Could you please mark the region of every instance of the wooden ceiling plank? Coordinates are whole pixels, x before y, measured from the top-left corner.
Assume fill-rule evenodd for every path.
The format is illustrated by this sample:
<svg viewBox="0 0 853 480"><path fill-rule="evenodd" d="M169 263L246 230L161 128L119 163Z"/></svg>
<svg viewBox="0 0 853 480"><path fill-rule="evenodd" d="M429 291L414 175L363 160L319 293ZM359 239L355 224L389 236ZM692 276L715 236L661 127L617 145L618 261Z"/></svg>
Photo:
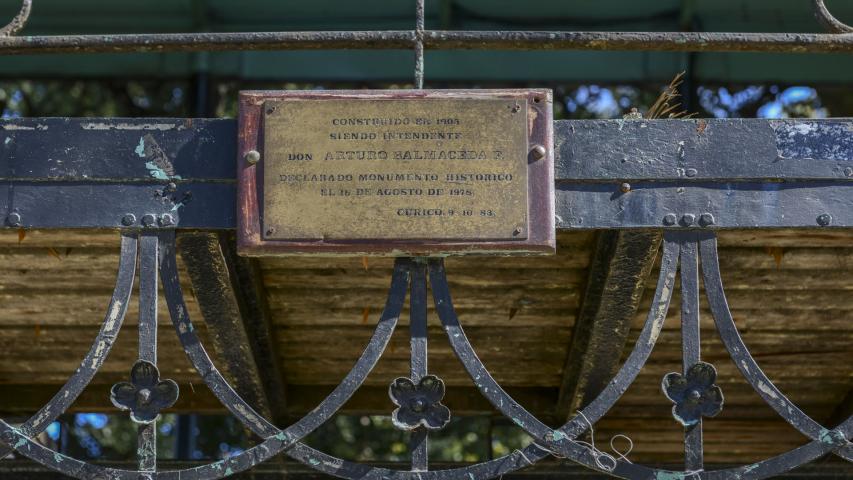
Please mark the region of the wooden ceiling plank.
<svg viewBox="0 0 853 480"><path fill-rule="evenodd" d="M642 298L646 279L654 266L661 239L659 232L606 231L600 234L590 267L586 289L572 334L569 353L566 360L557 407L558 415L568 419L578 409L586 405L600 393L615 373L627 341L631 323Z"/></svg>
<svg viewBox="0 0 853 480"><path fill-rule="evenodd" d="M238 257L233 243L221 233L194 233L181 235L178 242L179 249L193 285L193 289L215 350L237 393L262 415L274 422L282 420L285 415L286 394L278 356L276 352L270 327L270 321L258 269L250 260Z"/></svg>

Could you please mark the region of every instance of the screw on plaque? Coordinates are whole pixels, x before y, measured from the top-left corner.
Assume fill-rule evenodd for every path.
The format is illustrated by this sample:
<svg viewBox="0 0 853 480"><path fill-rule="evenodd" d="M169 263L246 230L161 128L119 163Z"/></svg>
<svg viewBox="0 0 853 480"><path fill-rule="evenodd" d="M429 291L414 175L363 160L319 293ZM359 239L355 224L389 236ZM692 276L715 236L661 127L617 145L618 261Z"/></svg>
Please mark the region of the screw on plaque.
<svg viewBox="0 0 853 480"><path fill-rule="evenodd" d="M540 145L535 145L531 150L531 156L536 160L538 160L544 158L547 152L547 151L544 146Z"/></svg>
<svg viewBox="0 0 853 480"><path fill-rule="evenodd" d="M828 226L832 223L832 219L831 215L827 213L823 213L817 217L817 223L821 226Z"/></svg>
<svg viewBox="0 0 853 480"><path fill-rule="evenodd" d="M713 215L714 214L708 213L707 212L702 214L701 215L699 219L699 223L701 226L706 227L714 224L715 223L715 219Z"/></svg>
<svg viewBox="0 0 853 480"><path fill-rule="evenodd" d="M514 236L518 236L519 235L523 232L523 228L519 226L514 229L513 234Z"/></svg>
<svg viewBox="0 0 853 480"><path fill-rule="evenodd" d="M663 220L663 224L669 226L675 225L677 219L675 215L676 214L669 213L664 216Z"/></svg>
<svg viewBox="0 0 853 480"><path fill-rule="evenodd" d="M258 151L254 150L249 150L245 155L245 159L248 164L253 165L258 163L260 159L260 154Z"/></svg>
<svg viewBox="0 0 853 480"><path fill-rule="evenodd" d="M22 218L20 214L16 212L13 212L7 216L7 222L9 226L16 227L20 227L22 224Z"/></svg>

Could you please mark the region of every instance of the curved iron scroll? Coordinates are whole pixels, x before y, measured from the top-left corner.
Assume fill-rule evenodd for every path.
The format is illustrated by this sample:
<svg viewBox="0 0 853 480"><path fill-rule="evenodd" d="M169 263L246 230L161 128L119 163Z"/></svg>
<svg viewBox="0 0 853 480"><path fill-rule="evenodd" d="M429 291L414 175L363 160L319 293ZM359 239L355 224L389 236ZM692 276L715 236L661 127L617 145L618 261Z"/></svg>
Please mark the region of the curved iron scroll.
<svg viewBox="0 0 853 480"><path fill-rule="evenodd" d="M0 29L0 37L15 35L24 28L31 12L32 4L32 0L22 0L22 5L18 14L6 25Z"/></svg>
<svg viewBox="0 0 853 480"><path fill-rule="evenodd" d="M372 337L349 373L316 409L287 428L279 428L253 410L226 381L204 349L188 315L178 277L174 231L123 234L117 285L101 330L80 368L57 395L25 424L15 428L0 419L0 455L6 455L5 446L48 467L77 478L89 480L132 479L220 479L248 469L282 452L321 472L348 479L379 478L409 479L496 478L554 455L621 478L644 479L731 479L764 478L782 473L832 451L850 462L853 452L849 439L853 430L853 416L833 429L826 429L797 408L762 372L738 333L726 301L719 270L716 239L712 232L666 231L659 279L650 311L631 354L603 392L566 424L553 430L508 395L480 361L465 334L452 303L443 259L398 259L395 264L387 301ZM212 392L239 421L263 439L259 444L232 458L185 470L158 471L152 422L161 408L166 408L178 393L157 371L156 301L158 272L176 332L189 359ZM104 361L124 318L135 271L138 243L140 247L140 358L131 372L131 382L117 385L113 392L115 405L130 410L139 427L139 469L123 470L89 464L54 452L31 439L70 406ZM661 331L672 295L680 263L683 369L665 376L662 389L673 405L674 418L685 425L685 470L665 471L631 463L627 457L607 455L577 438L599 421L630 386L646 362ZM700 270L718 331L727 349L747 381L776 412L812 441L798 448L752 465L706 472L703 462L702 417L714 416L722 407L724 393L716 386L714 366L701 361L699 337L699 276ZM411 374L393 381L389 390L397 409L394 413L395 426L411 431L412 466L408 471L379 468L335 458L299 442L335 414L360 386L383 353L397 325L408 289L410 293ZM534 438L532 445L494 460L455 469L429 471L426 453L429 431L445 426L450 412L442 403L444 383L428 371L426 334L428 277L436 309L450 344L479 391L501 412Z"/></svg>

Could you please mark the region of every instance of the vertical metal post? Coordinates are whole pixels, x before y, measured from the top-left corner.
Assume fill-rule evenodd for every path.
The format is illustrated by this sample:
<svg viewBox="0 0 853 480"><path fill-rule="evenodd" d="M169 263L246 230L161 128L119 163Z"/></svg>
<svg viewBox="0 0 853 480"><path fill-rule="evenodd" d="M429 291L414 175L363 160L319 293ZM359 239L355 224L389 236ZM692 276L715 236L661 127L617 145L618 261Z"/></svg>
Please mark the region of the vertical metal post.
<svg viewBox="0 0 853 480"><path fill-rule="evenodd" d="M694 365L700 361L700 338L698 276L698 242L693 234L682 236L680 259L681 297L681 320L683 367L683 375L687 375L688 370ZM685 427L685 471L698 471L703 469L703 453L702 422L701 417L696 425Z"/></svg>
<svg viewBox="0 0 853 480"><path fill-rule="evenodd" d="M415 41L415 88L419 89L423 89L424 73L424 42L425 20L425 8L424 4L425 0L416 0L416 18Z"/></svg>
<svg viewBox="0 0 853 480"><path fill-rule="evenodd" d="M412 381L416 386L428 373L427 307L427 292L426 277L427 265L426 261L416 260L412 267L410 303L410 325L411 367L410 376ZM412 431L410 441L412 471L428 471L428 430L422 426Z"/></svg>
<svg viewBox="0 0 853 480"><path fill-rule="evenodd" d="M156 232L145 232L140 237L139 278L139 359L157 365L157 340L158 272L159 240ZM138 426L138 445L137 453L139 470L143 472L155 472L157 459L156 446L156 422Z"/></svg>

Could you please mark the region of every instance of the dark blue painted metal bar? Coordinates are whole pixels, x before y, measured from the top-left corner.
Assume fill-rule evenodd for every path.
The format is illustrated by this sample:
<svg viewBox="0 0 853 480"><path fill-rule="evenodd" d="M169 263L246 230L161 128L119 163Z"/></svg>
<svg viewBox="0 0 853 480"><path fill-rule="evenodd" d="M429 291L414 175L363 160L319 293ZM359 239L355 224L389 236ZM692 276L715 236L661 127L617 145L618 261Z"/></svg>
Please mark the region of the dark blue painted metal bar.
<svg viewBox="0 0 853 480"><path fill-rule="evenodd" d="M689 225L707 228L853 227L853 147L851 119L813 120L726 119L722 120L608 120L556 121L554 137L557 228L677 228L693 216ZM151 214L157 226L198 229L234 229L235 221L236 124L233 120L189 119L17 119L0 123L0 228L108 228L141 227L144 215Z"/></svg>

